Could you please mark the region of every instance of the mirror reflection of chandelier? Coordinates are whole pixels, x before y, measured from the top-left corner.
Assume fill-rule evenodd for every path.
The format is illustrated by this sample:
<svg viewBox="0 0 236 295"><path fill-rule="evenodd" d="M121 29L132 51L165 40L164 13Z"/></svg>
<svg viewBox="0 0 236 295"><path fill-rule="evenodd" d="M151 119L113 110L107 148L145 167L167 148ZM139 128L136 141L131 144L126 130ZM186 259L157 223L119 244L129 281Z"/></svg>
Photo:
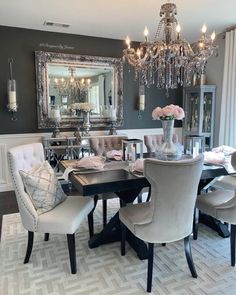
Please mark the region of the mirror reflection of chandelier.
<svg viewBox="0 0 236 295"><path fill-rule="evenodd" d="M207 29L205 25L202 28L202 34L198 42L192 48L186 40L181 39L180 32L181 29L175 16L177 13L177 9L175 3L167 3L162 5L160 11L161 19L158 26L154 41L148 41L148 29L146 27L144 31L145 41L141 43L137 49L131 48L131 42L128 36L126 39L127 48L123 50L124 58L130 65L134 67L135 73L135 79L139 79L140 82L148 86L154 84L158 88L173 89L178 87L178 85L189 85L191 84L194 73L196 73L200 75L205 73L206 64L209 57L216 53L216 48L213 44L215 37L214 31L210 37L206 33Z"/></svg>
<svg viewBox="0 0 236 295"><path fill-rule="evenodd" d="M76 77L76 68L70 67L68 69L69 73L69 77L63 78L65 77L57 78L59 77L54 77L55 88L58 89L59 95L68 95L72 97L77 97L79 93L84 92L87 90L90 85L91 81L91 79L87 78L88 79L83 78L79 79Z"/></svg>

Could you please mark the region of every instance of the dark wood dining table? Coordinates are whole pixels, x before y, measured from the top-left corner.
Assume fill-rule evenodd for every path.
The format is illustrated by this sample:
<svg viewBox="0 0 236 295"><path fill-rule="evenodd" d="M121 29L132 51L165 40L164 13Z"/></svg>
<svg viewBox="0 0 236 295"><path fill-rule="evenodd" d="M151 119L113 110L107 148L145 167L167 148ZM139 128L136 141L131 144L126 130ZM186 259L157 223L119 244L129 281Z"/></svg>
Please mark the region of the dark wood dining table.
<svg viewBox="0 0 236 295"><path fill-rule="evenodd" d="M104 193L114 192L120 199L122 204L125 205L133 202L145 186L146 187L150 187L148 180L142 175L136 174L130 171L128 163L123 161L111 161L106 163L104 169L100 171L71 172L69 175L69 179L72 184L79 192L82 196L93 196ZM93 235L93 236L89 241L89 247L92 248L108 243L120 240L120 230L119 213L117 212L110 220L101 232ZM228 174L225 168L221 166L216 166L212 165L208 166L204 165L199 185L199 191L217 176L226 175ZM134 249L140 259L147 259L147 248L145 243L132 235L132 233L128 233L127 238L128 242ZM62 171L73 166L76 160L65 160L60 162L60 167ZM155 157L155 154L146 154L145 157Z"/></svg>

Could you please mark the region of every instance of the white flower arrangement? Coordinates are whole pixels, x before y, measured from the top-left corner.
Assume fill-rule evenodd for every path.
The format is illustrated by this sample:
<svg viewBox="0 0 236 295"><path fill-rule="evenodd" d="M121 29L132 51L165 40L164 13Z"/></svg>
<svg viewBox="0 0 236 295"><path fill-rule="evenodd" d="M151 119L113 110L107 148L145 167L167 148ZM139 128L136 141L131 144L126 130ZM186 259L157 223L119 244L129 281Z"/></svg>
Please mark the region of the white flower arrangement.
<svg viewBox="0 0 236 295"><path fill-rule="evenodd" d="M80 110L86 112L90 112L91 110L95 109L95 105L91 103L85 102L83 103L75 103L71 105L71 109L76 110Z"/></svg>

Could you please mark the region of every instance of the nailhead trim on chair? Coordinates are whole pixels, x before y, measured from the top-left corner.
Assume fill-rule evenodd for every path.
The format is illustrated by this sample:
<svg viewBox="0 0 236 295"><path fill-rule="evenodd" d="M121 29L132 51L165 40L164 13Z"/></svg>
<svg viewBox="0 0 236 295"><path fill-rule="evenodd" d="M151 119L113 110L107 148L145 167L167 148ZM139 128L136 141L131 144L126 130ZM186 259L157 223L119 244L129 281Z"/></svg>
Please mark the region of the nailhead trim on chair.
<svg viewBox="0 0 236 295"><path fill-rule="evenodd" d="M33 217L34 223L34 228L36 232L37 229L37 221L35 217L28 208L27 206L21 197L20 193L19 192L18 187L15 181L14 173L13 172L12 161L9 154L8 155L8 156L10 167L9 166L11 174L15 190L17 191L15 191L17 194L17 198L20 198L27 212Z"/></svg>

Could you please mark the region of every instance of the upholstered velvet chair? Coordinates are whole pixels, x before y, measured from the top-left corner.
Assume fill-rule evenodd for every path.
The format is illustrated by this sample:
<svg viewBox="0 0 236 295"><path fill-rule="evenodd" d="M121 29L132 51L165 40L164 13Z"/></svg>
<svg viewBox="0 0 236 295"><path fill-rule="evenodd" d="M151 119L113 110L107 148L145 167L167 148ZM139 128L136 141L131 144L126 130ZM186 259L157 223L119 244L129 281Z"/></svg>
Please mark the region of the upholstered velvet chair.
<svg viewBox="0 0 236 295"><path fill-rule="evenodd" d="M121 150L122 148L122 140L124 140L128 138L125 136L100 136L98 137L93 137L89 138L91 151L96 155L102 156L106 156L106 152L113 150ZM98 199L102 199L103 209L103 226L105 226L107 222L107 200L112 198L116 198L118 196L114 193L103 193L105 194L100 194L98 195Z"/></svg>
<svg viewBox="0 0 236 295"><path fill-rule="evenodd" d="M45 241L49 240L49 234L66 234L67 238L71 270L72 274L75 274L77 270L76 263L75 234L76 231L86 216L89 216L90 229L93 222L92 217L92 213L90 213L94 206L94 203L92 199L79 196L70 196L51 210L42 214L39 214L34 205L28 193L27 193L19 171L29 172L31 169L41 165L44 161L44 153L42 143L33 143L11 148L8 153L8 156L10 171L16 196L21 218L24 227L28 232L28 244L24 263L28 263L31 255L33 245L34 235L35 232L45 233Z"/></svg>
<svg viewBox="0 0 236 295"><path fill-rule="evenodd" d="M236 195L235 191L236 187L236 177L232 176L226 176L222 184L221 188L219 188L206 194L200 195L197 197L196 206L196 211L199 210L204 213L224 222L230 223L230 238L231 260L231 265L235 267L235 250L236 228ZM236 170L236 152L233 153L231 160L231 164ZM197 234L198 228L197 222L199 220L195 219L195 225L194 230L195 228L194 236L197 240L198 232ZM195 216L198 216L198 213L196 212Z"/></svg>
<svg viewBox="0 0 236 295"><path fill-rule="evenodd" d="M160 135L145 135L144 138L144 143L147 149L148 154L149 153L156 152L161 144L163 143L164 137L163 139L163 134L158 134ZM178 138L177 134L173 134L173 142L176 143L178 142Z"/></svg>
<svg viewBox="0 0 236 295"><path fill-rule="evenodd" d="M184 239L184 243L185 253L190 271L195 279L197 275L194 265L191 253L190 242L190 235L192 231L193 215L199 181L202 170L203 160L202 155L195 158L181 161L162 161L154 159L146 159L144 162L144 174L151 185L151 201L146 203L136 204L121 208L119 212L119 216L121 223L122 232L121 251L121 255L125 255L125 248L126 228L128 228L135 236L148 243L148 263L147 286L147 292L151 292L152 284L153 262L153 253L154 243L168 243Z"/></svg>

